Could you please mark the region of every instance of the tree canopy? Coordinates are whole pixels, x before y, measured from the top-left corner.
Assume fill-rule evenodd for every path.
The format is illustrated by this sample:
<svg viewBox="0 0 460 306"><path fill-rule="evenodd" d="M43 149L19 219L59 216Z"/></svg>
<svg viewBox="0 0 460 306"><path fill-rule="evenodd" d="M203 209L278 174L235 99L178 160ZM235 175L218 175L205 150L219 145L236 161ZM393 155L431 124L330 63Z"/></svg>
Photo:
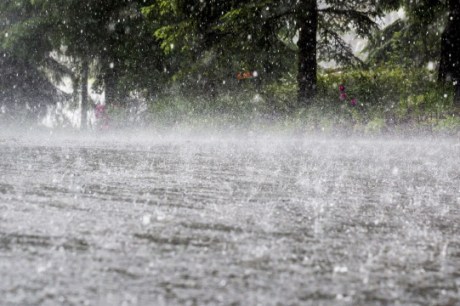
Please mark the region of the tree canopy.
<svg viewBox="0 0 460 306"><path fill-rule="evenodd" d="M75 95L82 95L78 100L87 101L86 90L90 79L95 90L104 91L107 104L123 105L129 95L136 91L152 98L174 85L185 93L205 96L213 100L219 93L230 92L249 78L259 93L272 84L279 84L295 80L297 87L297 103L291 103L291 107L305 107L315 103L318 91L318 75L322 73L320 63L327 62L339 67L364 69L370 65L383 65L391 63L404 67L424 67L429 63L439 68L439 81L459 83L459 3L453 0L390 1L374 0L245 0L218 1L214 0L96 0L5 0L0 3L0 51L3 56L0 67L2 71L1 98L3 104L9 99L27 104L33 103L33 97L42 96L44 100L53 101L57 91L53 84L68 76L72 81ZM368 57L364 60L356 55L344 37L351 34L362 39L368 39L367 49ZM405 17L384 28L379 28L378 21L387 12L404 9ZM15 94L15 90L22 93L29 92L30 100Z"/></svg>

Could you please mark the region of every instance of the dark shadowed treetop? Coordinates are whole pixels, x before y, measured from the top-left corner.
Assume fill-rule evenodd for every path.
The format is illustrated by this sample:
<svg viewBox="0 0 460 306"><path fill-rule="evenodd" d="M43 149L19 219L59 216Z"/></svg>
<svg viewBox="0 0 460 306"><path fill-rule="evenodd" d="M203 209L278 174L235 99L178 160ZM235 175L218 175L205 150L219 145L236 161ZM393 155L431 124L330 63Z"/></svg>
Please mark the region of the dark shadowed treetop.
<svg viewBox="0 0 460 306"><path fill-rule="evenodd" d="M403 8L405 17L394 21L391 25L377 31L370 38L366 51L369 53L368 62L372 64L391 63L406 66L412 66L422 67L429 63L438 61L440 50L440 44L441 34L446 24L448 12L444 1L438 0L429 0L411 1L402 0L394 1L394 5L387 5L385 8L389 11Z"/></svg>
<svg viewBox="0 0 460 306"><path fill-rule="evenodd" d="M318 63L332 61L341 67L357 67L362 63L344 39L345 33L370 38L367 50L370 64L395 64L406 67L423 67L430 62L438 63L440 80L459 80L460 56L456 50L460 50L458 0L349 0L230 0L226 1L206 0L4 0L0 2L0 45L3 97L15 95L14 89L53 88L51 83L70 76L76 94L79 84L88 71L88 79L96 90L104 90L108 103L121 103L131 92L142 93L151 98L169 90L188 89L190 94L200 93L214 100L216 93L231 93L235 88L254 89L263 96L267 87L283 84L298 85L298 106L310 104L301 101L314 101L317 87ZM406 16L382 30L377 27L379 17L403 7ZM84 70L81 63L89 63Z"/></svg>
<svg viewBox="0 0 460 306"><path fill-rule="evenodd" d="M281 47L292 49L296 48L294 41L298 32L297 15L302 13L297 1L293 0L237 1L202 1L158 0L152 5L145 8L144 12L153 20L164 20L161 27L155 32L155 36L162 40L162 46L166 52L171 52L174 47L182 51L187 50L205 49L209 46L223 41L227 42L226 47L242 50L254 50L267 43L271 49L282 51ZM343 64L355 63L359 61L353 54L350 46L346 44L341 34L354 30L359 36L366 37L376 25L374 18L382 15L383 11L379 1L365 0L345 1L337 0L319 1L319 22L318 45L320 60L333 60Z"/></svg>

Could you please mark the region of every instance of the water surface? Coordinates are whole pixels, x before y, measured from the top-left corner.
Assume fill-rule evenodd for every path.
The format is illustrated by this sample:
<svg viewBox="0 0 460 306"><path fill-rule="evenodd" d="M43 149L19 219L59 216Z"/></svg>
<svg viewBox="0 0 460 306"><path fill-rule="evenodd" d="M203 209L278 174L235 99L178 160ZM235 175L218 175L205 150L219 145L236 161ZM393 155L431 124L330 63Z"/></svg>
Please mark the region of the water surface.
<svg viewBox="0 0 460 306"><path fill-rule="evenodd" d="M304 305L457 305L460 301L460 143L457 139L365 139L244 135L222 136L137 135L123 136L10 135L0 134L0 296L4 305Z"/></svg>

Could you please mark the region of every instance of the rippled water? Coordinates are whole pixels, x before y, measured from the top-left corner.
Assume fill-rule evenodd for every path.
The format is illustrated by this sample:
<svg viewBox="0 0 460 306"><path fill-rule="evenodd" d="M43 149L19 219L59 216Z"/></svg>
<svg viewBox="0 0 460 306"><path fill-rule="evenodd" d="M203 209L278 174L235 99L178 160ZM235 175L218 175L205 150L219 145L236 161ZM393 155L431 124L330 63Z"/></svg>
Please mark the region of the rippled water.
<svg viewBox="0 0 460 306"><path fill-rule="evenodd" d="M0 141L0 305L35 305L39 304L100 305L456 305L460 303L460 142L456 139L330 139L305 136L290 138L285 136L181 137L176 136L122 137L9 136L2 134Z"/></svg>

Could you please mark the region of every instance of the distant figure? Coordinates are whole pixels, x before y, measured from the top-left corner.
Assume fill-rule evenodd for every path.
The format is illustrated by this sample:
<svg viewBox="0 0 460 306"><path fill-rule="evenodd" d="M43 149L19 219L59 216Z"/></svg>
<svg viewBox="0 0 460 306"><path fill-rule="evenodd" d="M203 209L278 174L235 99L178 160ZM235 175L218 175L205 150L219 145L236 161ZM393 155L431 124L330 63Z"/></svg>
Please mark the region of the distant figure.
<svg viewBox="0 0 460 306"><path fill-rule="evenodd" d="M102 130L107 130L109 127L109 117L106 111L106 106L102 104L97 104L95 108L96 124L97 129Z"/></svg>

